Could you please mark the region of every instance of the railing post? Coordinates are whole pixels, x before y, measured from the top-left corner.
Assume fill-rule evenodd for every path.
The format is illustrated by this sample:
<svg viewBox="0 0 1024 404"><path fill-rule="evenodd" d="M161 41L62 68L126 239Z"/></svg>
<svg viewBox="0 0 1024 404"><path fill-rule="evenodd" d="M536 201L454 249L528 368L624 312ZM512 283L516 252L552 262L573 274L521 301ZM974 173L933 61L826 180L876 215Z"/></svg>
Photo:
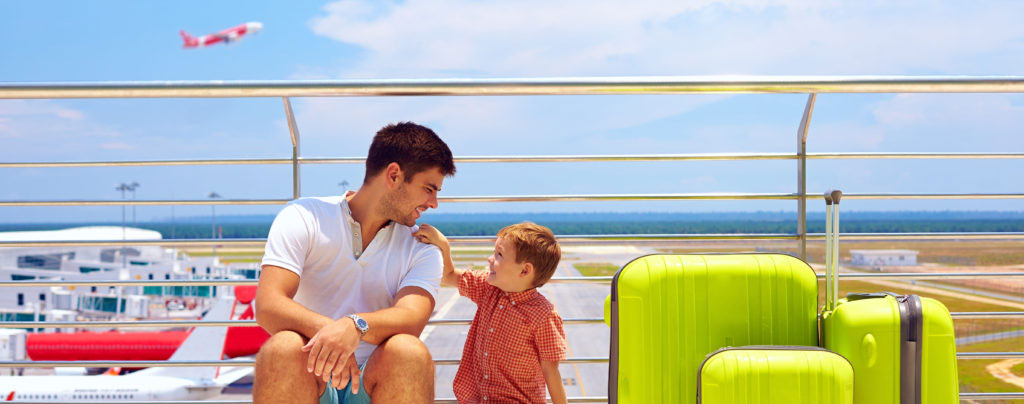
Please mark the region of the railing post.
<svg viewBox="0 0 1024 404"><path fill-rule="evenodd" d="M797 232L799 236L800 252L800 258L806 262L807 256L806 245L807 241L806 210L806 158L807 160L806 145L809 125L816 97L816 93L810 93L802 117L797 136L798 174L797 172L798 192L798 227Z"/></svg>
<svg viewBox="0 0 1024 404"><path fill-rule="evenodd" d="M292 158L293 174L293 199L298 199L301 195L301 181L299 157L300 155L300 136L294 116L289 97L283 97L284 105L290 134L293 150Z"/></svg>

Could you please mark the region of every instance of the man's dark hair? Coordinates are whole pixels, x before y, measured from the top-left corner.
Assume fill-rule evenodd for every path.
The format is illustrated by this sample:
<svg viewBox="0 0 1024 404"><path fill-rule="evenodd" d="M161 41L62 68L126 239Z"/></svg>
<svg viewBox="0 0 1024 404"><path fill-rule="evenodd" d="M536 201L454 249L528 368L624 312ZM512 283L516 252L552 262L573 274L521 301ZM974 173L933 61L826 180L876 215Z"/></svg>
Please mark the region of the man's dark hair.
<svg viewBox="0 0 1024 404"><path fill-rule="evenodd" d="M405 181L409 182L415 174L435 167L439 168L443 176L453 176L456 170L451 152L447 145L429 128L410 122L402 122L388 125L377 132L372 141L366 161L366 171L364 179L364 183L378 174L392 162L398 163L405 176Z"/></svg>

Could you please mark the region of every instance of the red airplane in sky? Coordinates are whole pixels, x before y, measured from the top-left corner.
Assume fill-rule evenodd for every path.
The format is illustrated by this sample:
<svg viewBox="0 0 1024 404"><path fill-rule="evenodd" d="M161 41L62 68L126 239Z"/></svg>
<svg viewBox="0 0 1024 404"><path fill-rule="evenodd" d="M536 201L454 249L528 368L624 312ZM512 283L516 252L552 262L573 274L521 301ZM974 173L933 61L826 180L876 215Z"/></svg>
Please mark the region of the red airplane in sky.
<svg viewBox="0 0 1024 404"><path fill-rule="evenodd" d="M249 22L224 30L218 33L194 37L183 30L179 31L184 41L183 48L199 48L213 45L220 42L231 43L239 39L246 34L259 32L263 29L263 24L259 22Z"/></svg>

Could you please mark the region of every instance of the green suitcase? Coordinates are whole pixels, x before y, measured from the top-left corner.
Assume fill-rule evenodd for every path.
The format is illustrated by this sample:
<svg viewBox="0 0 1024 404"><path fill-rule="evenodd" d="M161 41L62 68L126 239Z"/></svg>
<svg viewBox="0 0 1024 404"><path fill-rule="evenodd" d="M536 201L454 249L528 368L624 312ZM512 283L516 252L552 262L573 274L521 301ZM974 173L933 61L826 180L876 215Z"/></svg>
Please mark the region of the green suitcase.
<svg viewBox="0 0 1024 404"><path fill-rule="evenodd" d="M613 277L610 304L611 339L609 373L609 401L613 403L695 403L697 372L706 355L722 347L748 345L817 345L817 285L815 273L806 263L794 257L778 254L708 254L704 255L648 255L624 265Z"/></svg>
<svg viewBox="0 0 1024 404"><path fill-rule="evenodd" d="M937 300L911 295L902 296L890 293L851 294L845 299L837 301L838 283L836 272L838 265L838 208L841 192L836 191L826 195L827 222L826 227L826 302L822 312L822 343L824 347L846 357L852 363L858 381L855 391L855 402L876 404L942 404L959 402L957 366L953 322L947 308Z"/></svg>
<svg viewBox="0 0 1024 404"><path fill-rule="evenodd" d="M749 346L721 349L709 355L698 370L698 404L730 404L735 403L758 404L852 404L854 392L854 374L852 366L848 360L835 353L819 347L793 346Z"/></svg>

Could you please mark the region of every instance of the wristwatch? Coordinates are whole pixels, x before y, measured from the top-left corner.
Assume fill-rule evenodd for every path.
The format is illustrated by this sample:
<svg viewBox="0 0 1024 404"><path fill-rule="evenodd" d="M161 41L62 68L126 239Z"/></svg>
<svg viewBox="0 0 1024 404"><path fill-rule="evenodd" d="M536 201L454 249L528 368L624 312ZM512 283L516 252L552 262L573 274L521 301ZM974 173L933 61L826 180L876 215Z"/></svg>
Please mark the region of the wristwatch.
<svg viewBox="0 0 1024 404"><path fill-rule="evenodd" d="M361 334L362 337L367 333L369 329L369 325L366 320L359 316L355 314L350 314L345 317L352 319L357 329Z"/></svg>

